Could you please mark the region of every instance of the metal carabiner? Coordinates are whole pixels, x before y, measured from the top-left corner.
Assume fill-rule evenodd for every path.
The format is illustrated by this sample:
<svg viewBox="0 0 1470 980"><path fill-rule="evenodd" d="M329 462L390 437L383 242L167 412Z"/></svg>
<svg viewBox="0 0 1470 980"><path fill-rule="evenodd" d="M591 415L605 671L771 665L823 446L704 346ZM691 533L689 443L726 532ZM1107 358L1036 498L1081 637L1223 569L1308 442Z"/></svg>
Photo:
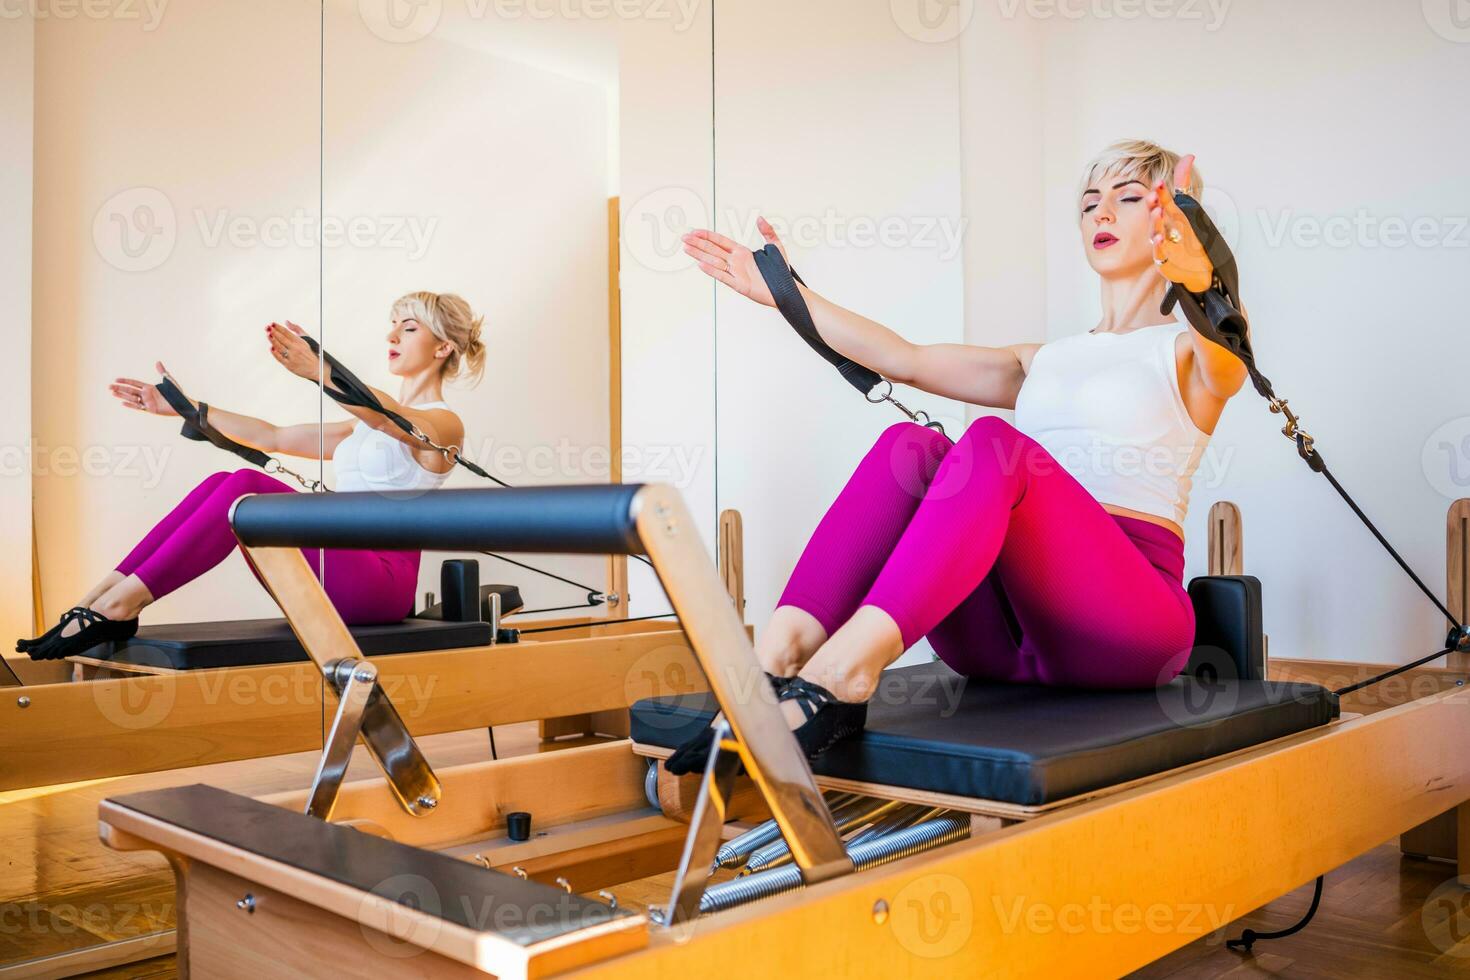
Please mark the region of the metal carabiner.
<svg viewBox="0 0 1470 980"><path fill-rule="evenodd" d="M878 404L886 401L892 404L912 421L923 426L937 431L942 435L948 436L941 423L932 419L928 413L922 410L912 410L893 397L894 386L890 379L884 378L880 381L887 386L887 390L875 398L873 392L879 390L877 385L864 394L865 399L871 403Z"/></svg>
<svg viewBox="0 0 1470 980"><path fill-rule="evenodd" d="M325 485L322 481L305 477L288 468L277 458L271 457L262 468L268 474L283 474L293 478L305 489L309 492L326 491Z"/></svg>

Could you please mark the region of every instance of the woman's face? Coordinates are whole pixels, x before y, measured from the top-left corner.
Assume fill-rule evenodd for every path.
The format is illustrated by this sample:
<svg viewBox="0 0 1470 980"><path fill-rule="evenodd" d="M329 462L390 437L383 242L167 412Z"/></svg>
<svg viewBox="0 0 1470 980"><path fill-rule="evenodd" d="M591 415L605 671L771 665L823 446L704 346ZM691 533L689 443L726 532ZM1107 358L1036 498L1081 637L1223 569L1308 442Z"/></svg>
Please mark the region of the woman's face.
<svg viewBox="0 0 1470 980"><path fill-rule="evenodd" d="M1083 193L1080 203L1080 225L1082 241L1087 259L1092 269L1104 278L1137 276L1143 269L1153 265L1152 224L1146 199L1150 190L1142 180L1116 174L1096 177Z"/></svg>
<svg viewBox="0 0 1470 980"><path fill-rule="evenodd" d="M388 336L388 365L390 373L399 376L414 376L440 363L441 359L436 356L436 351L443 345L426 326L411 316L393 319Z"/></svg>

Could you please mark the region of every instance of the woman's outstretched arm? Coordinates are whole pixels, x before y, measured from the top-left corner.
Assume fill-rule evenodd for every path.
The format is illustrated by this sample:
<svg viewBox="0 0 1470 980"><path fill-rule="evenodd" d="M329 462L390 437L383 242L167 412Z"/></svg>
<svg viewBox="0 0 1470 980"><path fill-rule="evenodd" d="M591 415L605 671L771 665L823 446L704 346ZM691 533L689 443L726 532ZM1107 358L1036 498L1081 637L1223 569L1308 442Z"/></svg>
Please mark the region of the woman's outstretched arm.
<svg viewBox="0 0 1470 980"><path fill-rule="evenodd" d="M210 403L208 414L209 425L238 443L269 453L277 453L308 458L317 458L319 452L325 452L324 458L331 458L336 447L350 432L355 423L351 421L334 422L321 425L314 423L281 426L253 416L232 412ZM125 408L161 416L178 416L154 384L131 378L118 378L107 387ZM155 366L162 376L172 378L159 361ZM190 398L191 403L197 408L198 402Z"/></svg>
<svg viewBox="0 0 1470 980"><path fill-rule="evenodd" d="M1012 408L1025 375L1020 349L1036 346L1021 344L995 348L961 344L916 345L886 326L833 303L798 282L822 341L845 357L892 380L945 397L987 407ZM700 270L756 302L774 307L775 303L755 263L752 251L734 240L710 230L698 229L684 236L685 251L697 260ZM756 224L765 239L785 252L772 226L761 217Z"/></svg>
<svg viewBox="0 0 1470 980"><path fill-rule="evenodd" d="M407 419L437 445L461 447L464 435L463 425L456 414L446 409L424 409L405 406L383 390L367 386L385 409ZM272 323L267 329L273 352L279 362L294 374L314 382L318 379L320 368L318 357L305 342L302 328L289 322L284 326ZM383 414L369 409L343 404L342 408L375 429L421 451L426 448L420 440L405 432Z"/></svg>

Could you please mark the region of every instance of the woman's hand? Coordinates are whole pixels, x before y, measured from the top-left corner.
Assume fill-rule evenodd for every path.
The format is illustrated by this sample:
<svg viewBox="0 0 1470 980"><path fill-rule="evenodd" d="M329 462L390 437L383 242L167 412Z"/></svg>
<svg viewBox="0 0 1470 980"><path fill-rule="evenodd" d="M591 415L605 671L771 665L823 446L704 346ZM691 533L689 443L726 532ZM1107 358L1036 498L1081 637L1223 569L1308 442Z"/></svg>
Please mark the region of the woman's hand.
<svg viewBox="0 0 1470 980"><path fill-rule="evenodd" d="M288 320L285 326L272 322L265 329L273 357L294 375L314 382L319 379L320 359L303 338L305 330Z"/></svg>
<svg viewBox="0 0 1470 980"><path fill-rule="evenodd" d="M1213 267L1202 244L1198 239L1188 219L1174 201L1172 193L1162 180L1151 191L1148 198L1153 224L1154 261L1162 274L1171 281L1182 284L1189 291L1197 293L1206 291L1213 282ZM1179 160L1172 182L1177 189L1187 188L1194 155L1186 155Z"/></svg>
<svg viewBox="0 0 1470 980"><path fill-rule="evenodd" d="M755 263L752 250L718 233L705 229L698 229L683 236L684 251L696 259L700 269L708 275L762 305L775 307L774 300ZM774 229L764 218L760 216L756 225L766 242L776 245L785 259L790 260Z"/></svg>
<svg viewBox="0 0 1470 980"><path fill-rule="evenodd" d="M162 416L174 416L179 415L163 397L155 384L129 378L117 378L114 383L108 385L109 389L119 400L125 408ZM155 369L162 376L174 381L160 360L155 365ZM191 400L191 404L198 405Z"/></svg>

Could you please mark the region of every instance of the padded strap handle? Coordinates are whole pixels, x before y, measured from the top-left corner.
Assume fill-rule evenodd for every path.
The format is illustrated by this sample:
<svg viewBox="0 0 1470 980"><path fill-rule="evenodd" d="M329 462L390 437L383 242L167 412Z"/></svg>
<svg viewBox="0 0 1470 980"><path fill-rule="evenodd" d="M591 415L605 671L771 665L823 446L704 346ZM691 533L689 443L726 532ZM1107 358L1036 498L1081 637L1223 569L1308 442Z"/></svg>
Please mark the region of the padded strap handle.
<svg viewBox="0 0 1470 980"><path fill-rule="evenodd" d="M162 396L182 419L181 436L196 441L205 441L234 454L254 465L264 467L273 459L261 450L238 443L210 425L207 418L208 404L200 402L197 409L170 378L164 377L155 386Z"/></svg>
<svg viewBox="0 0 1470 980"><path fill-rule="evenodd" d="M1214 282L1204 293L1192 293L1176 282L1166 294L1160 312L1169 314L1177 303L1188 322L1204 336L1235 354L1245 364L1257 392L1268 399L1275 398L1270 381L1256 368L1245 316L1240 311L1239 273L1236 260L1223 235L1198 201L1185 192L1175 190L1174 201L1184 213L1205 250L1213 268Z"/></svg>
<svg viewBox="0 0 1470 980"><path fill-rule="evenodd" d="M787 263L776 246L770 243L753 253L757 266L776 304L778 310L801 338L817 353L835 367L846 381L866 396L884 380L879 374L841 355L822 340L809 309L796 284L799 281L806 284Z"/></svg>

